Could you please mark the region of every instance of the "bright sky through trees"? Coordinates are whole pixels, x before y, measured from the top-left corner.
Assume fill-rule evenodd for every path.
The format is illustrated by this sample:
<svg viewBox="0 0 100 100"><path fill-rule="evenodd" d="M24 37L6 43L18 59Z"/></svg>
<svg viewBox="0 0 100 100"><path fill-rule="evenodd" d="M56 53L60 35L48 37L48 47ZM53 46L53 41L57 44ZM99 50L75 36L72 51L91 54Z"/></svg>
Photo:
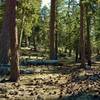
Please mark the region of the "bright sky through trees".
<svg viewBox="0 0 100 100"><path fill-rule="evenodd" d="M50 5L50 1L52 0L42 0L42 7L45 5L49 7ZM77 0L78 2L80 1L78 0Z"/></svg>
<svg viewBox="0 0 100 100"><path fill-rule="evenodd" d="M47 6L51 5L50 4L50 0L42 0L42 6L46 5Z"/></svg>

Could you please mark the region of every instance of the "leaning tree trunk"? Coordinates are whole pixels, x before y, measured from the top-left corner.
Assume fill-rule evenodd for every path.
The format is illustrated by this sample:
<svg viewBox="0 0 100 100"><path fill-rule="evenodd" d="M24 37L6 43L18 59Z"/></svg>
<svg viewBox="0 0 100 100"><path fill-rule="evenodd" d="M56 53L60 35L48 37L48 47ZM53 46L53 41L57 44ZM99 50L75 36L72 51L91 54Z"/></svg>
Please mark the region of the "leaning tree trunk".
<svg viewBox="0 0 100 100"><path fill-rule="evenodd" d="M16 25L16 0L7 0L9 15L9 27L10 37L10 41L11 55L11 68L10 81L16 82L18 80L19 76L19 66L18 68L19 64L19 59L18 55L19 57L18 48L18 35Z"/></svg>
<svg viewBox="0 0 100 100"><path fill-rule="evenodd" d="M50 59L54 60L55 58L55 51L56 53L55 46L55 21L56 11L55 13L56 7L56 0L51 0L51 9L50 22L50 36L49 34L50 38L49 36L50 40Z"/></svg>
<svg viewBox="0 0 100 100"><path fill-rule="evenodd" d="M85 43L84 30L84 5L82 4L82 0L80 2L80 45L81 59L81 66L85 68Z"/></svg>
<svg viewBox="0 0 100 100"><path fill-rule="evenodd" d="M0 64L8 64L9 60L9 53L10 41L9 32L8 25L9 27L8 23L9 15L8 16L9 12L7 3L6 2L6 9L5 13L4 18L2 29L0 35Z"/></svg>

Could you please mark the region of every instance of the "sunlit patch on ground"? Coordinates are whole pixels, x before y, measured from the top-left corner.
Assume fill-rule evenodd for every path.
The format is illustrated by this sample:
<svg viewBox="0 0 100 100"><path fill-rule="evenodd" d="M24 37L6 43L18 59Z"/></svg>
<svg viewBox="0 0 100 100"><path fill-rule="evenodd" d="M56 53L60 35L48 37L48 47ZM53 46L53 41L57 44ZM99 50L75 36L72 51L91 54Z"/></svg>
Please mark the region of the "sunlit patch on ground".
<svg viewBox="0 0 100 100"><path fill-rule="evenodd" d="M54 72L50 71L49 73L49 69L46 68L45 70L48 70L47 73L42 73L26 74L22 74L20 78L20 81L16 83L12 83L8 82L4 83L0 83L0 100L100 100L100 72L96 66L100 66L99 65L98 63L92 66L94 67L90 70L85 70L81 68L76 70L76 68L74 69L69 68L65 68L61 67L60 69L58 70L54 69L53 70L57 70L55 71ZM66 73L60 73L60 71L59 70L63 70L61 71L65 70ZM58 73L56 72L57 71L58 71ZM42 68L41 66L40 68ZM95 98L97 99L94 99Z"/></svg>

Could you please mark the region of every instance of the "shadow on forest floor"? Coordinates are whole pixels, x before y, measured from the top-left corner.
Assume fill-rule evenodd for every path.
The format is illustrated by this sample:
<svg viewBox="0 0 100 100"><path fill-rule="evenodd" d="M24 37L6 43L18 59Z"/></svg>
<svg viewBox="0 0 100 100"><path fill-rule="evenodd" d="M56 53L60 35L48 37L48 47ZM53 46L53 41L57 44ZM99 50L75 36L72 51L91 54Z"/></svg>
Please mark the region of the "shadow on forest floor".
<svg viewBox="0 0 100 100"><path fill-rule="evenodd" d="M83 92L79 92L76 94L74 94L70 96L65 96L61 98L57 99L58 100L100 100L100 95L94 95L89 93Z"/></svg>
<svg viewBox="0 0 100 100"><path fill-rule="evenodd" d="M8 81L1 83L0 84L0 100L21 100L100 100L100 63L98 62L94 64L90 70L86 70L82 68L79 66L70 65L66 66L34 66L30 67L28 66L24 68L23 69L23 70L27 70L27 73L25 74L22 73L20 78L19 82L15 83L8 82ZM31 71L31 74L28 72ZM35 72L33 71L36 70Z"/></svg>

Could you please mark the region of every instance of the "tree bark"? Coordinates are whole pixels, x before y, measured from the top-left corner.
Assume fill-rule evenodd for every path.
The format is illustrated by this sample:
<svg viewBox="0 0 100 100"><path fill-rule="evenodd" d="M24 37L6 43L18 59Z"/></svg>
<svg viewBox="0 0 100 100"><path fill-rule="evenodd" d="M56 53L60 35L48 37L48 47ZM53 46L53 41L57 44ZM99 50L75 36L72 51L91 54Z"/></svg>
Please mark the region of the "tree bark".
<svg viewBox="0 0 100 100"><path fill-rule="evenodd" d="M84 30L84 5L82 4L82 0L80 2L80 45L81 59L81 66L85 68L85 43Z"/></svg>
<svg viewBox="0 0 100 100"><path fill-rule="evenodd" d="M56 2L55 7L56 5L55 10L55 59L57 60L58 47L58 29L57 31L58 26L57 19L58 14L57 7L58 9L57 2L56 0L55 4Z"/></svg>
<svg viewBox="0 0 100 100"><path fill-rule="evenodd" d="M86 20L87 28L86 41L86 57L88 64L89 67L91 67L91 48L90 35L90 16L88 14L88 4L86 4Z"/></svg>
<svg viewBox="0 0 100 100"><path fill-rule="evenodd" d="M78 45L75 50L75 61L77 64L78 60L78 55L79 51L78 50Z"/></svg>
<svg viewBox="0 0 100 100"><path fill-rule="evenodd" d="M33 41L34 51L37 51L36 39L36 38L33 34Z"/></svg>
<svg viewBox="0 0 100 100"><path fill-rule="evenodd" d="M23 13L22 17L21 28L21 29L19 37L19 47L21 47L23 35L24 32L23 27L24 22L25 18L24 13L24 9L22 15Z"/></svg>
<svg viewBox="0 0 100 100"><path fill-rule="evenodd" d="M71 57L71 51L72 53L71 46L71 34L70 30L71 28L71 24L69 22L69 24L68 37L68 41L69 47L68 45L69 51L69 52L68 56ZM68 17L70 22L70 9L71 5L69 4L71 4L71 0L69 0L68 3Z"/></svg>
<svg viewBox="0 0 100 100"><path fill-rule="evenodd" d="M8 22L9 16L9 12L7 2L6 4L6 9L5 13L4 18L2 29L0 35L0 64L8 64L9 60L9 51L10 43L9 30L8 25L9 27Z"/></svg>
<svg viewBox="0 0 100 100"><path fill-rule="evenodd" d="M50 35L49 33L50 41L50 59L54 60L55 58L55 51L56 53L55 46L55 21L56 11L55 13L56 7L56 0L51 0L51 11L50 15L51 13L50 18Z"/></svg>
<svg viewBox="0 0 100 100"><path fill-rule="evenodd" d="M28 36L25 35L25 47L29 47L29 40Z"/></svg>
<svg viewBox="0 0 100 100"><path fill-rule="evenodd" d="M100 51L97 47L96 51L97 55L100 55Z"/></svg>
<svg viewBox="0 0 100 100"><path fill-rule="evenodd" d="M19 78L19 66L18 68L19 64L19 59L18 44L18 35L16 25L16 0L7 0L8 7L9 11L9 27L10 37L10 41L11 55L11 70L10 77L10 81L16 82Z"/></svg>

